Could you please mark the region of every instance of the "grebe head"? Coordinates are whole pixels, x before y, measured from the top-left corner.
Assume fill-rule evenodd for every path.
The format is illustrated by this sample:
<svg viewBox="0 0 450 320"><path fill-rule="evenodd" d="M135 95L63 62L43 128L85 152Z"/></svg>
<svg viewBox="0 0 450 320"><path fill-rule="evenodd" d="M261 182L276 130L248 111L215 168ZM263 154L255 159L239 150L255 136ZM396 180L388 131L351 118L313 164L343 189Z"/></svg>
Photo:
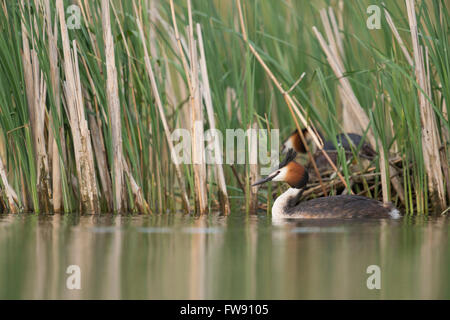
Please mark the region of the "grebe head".
<svg viewBox="0 0 450 320"><path fill-rule="evenodd" d="M297 129L293 132L292 132L290 136L283 142L281 151L282 153L286 153L291 149L298 153L306 153L306 149L305 146L302 141L299 133ZM306 128L305 127L302 131L302 132L307 142L309 138L309 134Z"/></svg>
<svg viewBox="0 0 450 320"><path fill-rule="evenodd" d="M276 181L285 182L289 184L292 188L300 189L306 186L309 178L306 169L301 165L295 162L296 153L293 149L289 149L285 158L280 164L278 169L269 174L267 177L255 182L252 186L259 185L269 181Z"/></svg>

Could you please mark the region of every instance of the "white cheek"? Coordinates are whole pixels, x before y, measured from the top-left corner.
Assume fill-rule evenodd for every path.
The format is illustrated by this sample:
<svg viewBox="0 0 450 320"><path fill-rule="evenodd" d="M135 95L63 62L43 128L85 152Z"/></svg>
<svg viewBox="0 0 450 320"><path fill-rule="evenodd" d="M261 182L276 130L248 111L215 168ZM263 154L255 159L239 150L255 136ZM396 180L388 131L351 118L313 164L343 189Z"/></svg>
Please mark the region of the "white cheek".
<svg viewBox="0 0 450 320"><path fill-rule="evenodd" d="M281 172L272 180L275 181L285 181L285 180L287 173L287 168L285 167L279 170Z"/></svg>
<svg viewBox="0 0 450 320"><path fill-rule="evenodd" d="M291 138L289 138L284 144L284 152L286 152L290 149L291 149L295 148L293 147L293 143Z"/></svg>

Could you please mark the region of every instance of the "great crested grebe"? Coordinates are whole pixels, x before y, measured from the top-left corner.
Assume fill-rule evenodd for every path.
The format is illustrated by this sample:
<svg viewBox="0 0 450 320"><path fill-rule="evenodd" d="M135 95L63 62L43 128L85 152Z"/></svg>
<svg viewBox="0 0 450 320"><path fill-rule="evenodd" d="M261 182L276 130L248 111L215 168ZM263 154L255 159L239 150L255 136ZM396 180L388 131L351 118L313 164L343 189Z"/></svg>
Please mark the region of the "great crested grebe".
<svg viewBox="0 0 450 320"><path fill-rule="evenodd" d="M282 150L281 148L282 153L285 153L291 149L292 149L298 153L306 153L306 149L305 146L302 141L299 133L297 129L296 128L282 144ZM311 140L311 139L310 135L306 128L303 128L302 131L304 137L307 143ZM318 133L322 139L323 138L320 132L318 132Z"/></svg>
<svg viewBox="0 0 450 320"><path fill-rule="evenodd" d="M348 153L352 154L352 149L356 150L361 143L363 136L353 133L348 133L346 134L342 133L335 136L339 145ZM282 143L282 153L286 153L289 149L293 149L298 153L306 153L306 149L300 137L298 130L296 130ZM376 153L371 146L367 142L363 142L360 149L360 156L370 159L376 156ZM328 152L337 151L335 146L333 142L328 140L324 142L323 149ZM303 128L302 132L306 141L309 142L311 138L306 128ZM322 139L323 139L322 133L318 132Z"/></svg>
<svg viewBox="0 0 450 320"><path fill-rule="evenodd" d="M308 181L308 173L303 166L295 162L296 152L291 148L287 154L286 158L280 163L279 168L271 173L265 178L256 182L252 186L259 185L269 181L277 181L289 183L290 188L278 197L275 201L272 207L272 218L302 218L306 219L347 218L400 218L399 212L391 203L385 204L377 200L362 196L352 195L341 195L318 198L300 203L301 196Z"/></svg>
<svg viewBox="0 0 450 320"><path fill-rule="evenodd" d="M346 134L342 133L335 136L339 146L343 148L345 152L345 156L346 160L353 158L353 150L355 150L361 145L358 155L361 158L371 160L376 156L376 153L368 143L363 141L363 137L360 135L352 133L348 133ZM300 137L298 130L296 130L282 143L282 153L286 153L290 149L292 149L298 153L306 153L306 149ZM321 151L317 150L313 155L314 161L321 172L332 168L331 167L328 161ZM333 142L329 140L325 140L323 148L327 153L332 162L336 165L338 161L338 152ZM302 132L307 143L311 140L311 138L307 129L302 129ZM311 168L312 164L308 163L307 167ZM322 139L323 139L322 133L318 132Z"/></svg>

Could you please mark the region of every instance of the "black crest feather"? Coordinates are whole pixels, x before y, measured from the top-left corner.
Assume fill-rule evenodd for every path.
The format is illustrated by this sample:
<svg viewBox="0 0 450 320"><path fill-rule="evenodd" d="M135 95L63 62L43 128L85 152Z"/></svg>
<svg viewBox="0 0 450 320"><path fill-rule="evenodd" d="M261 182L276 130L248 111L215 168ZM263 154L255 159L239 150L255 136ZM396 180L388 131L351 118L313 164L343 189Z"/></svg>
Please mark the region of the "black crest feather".
<svg viewBox="0 0 450 320"><path fill-rule="evenodd" d="M279 165L279 169L283 168L285 166L290 162L294 160L297 154L293 148L289 149L287 153L285 158L283 160Z"/></svg>

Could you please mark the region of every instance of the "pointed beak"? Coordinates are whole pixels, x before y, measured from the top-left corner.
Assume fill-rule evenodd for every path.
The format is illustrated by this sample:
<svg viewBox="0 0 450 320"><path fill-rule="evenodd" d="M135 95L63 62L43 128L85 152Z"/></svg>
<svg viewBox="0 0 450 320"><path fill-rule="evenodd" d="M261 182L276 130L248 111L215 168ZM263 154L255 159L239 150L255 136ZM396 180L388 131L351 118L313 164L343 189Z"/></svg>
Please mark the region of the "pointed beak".
<svg viewBox="0 0 450 320"><path fill-rule="evenodd" d="M270 174L265 178L262 179L258 181L251 185L254 186L260 185L262 184L272 180L281 172L278 170Z"/></svg>

